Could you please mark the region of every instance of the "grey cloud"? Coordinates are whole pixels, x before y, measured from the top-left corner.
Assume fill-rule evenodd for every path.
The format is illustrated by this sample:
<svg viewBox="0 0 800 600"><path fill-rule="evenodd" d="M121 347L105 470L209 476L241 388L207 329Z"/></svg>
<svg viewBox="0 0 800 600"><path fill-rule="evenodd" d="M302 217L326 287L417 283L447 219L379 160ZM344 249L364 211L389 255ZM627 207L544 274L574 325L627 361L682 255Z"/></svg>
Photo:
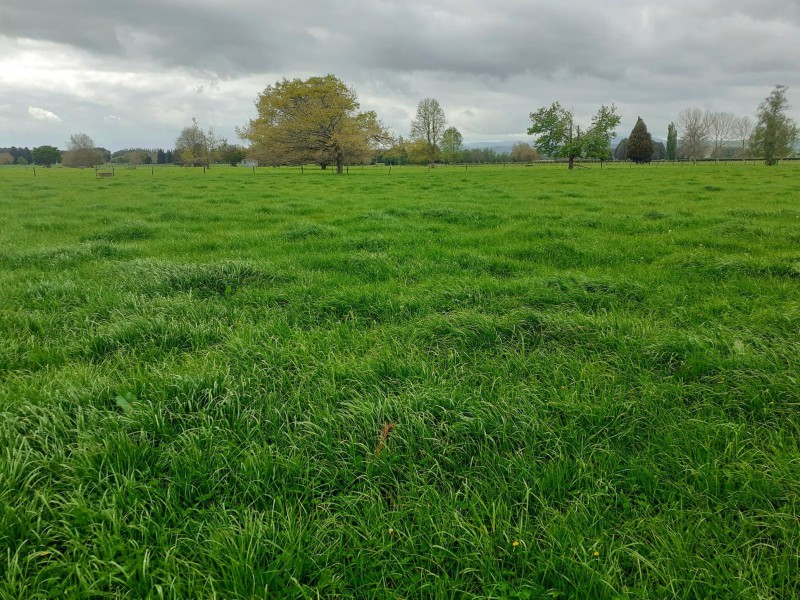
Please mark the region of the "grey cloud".
<svg viewBox="0 0 800 600"><path fill-rule="evenodd" d="M64 118L64 126L83 127L115 114L124 120L107 125L119 136L135 133L138 140L150 131L157 144L168 145L178 133L181 122L194 116L232 136L234 128L252 115L255 95L275 79L334 73L356 88L364 108L377 110L398 133L405 134L418 99L436 96L468 138L524 133L529 111L558 99L582 115L591 115L598 104L616 101L623 111L623 131L630 113L640 113L656 136L682 107L694 105L751 114L775 82L790 85L790 97L800 82L800 69L793 58L800 52L800 1L644 0L634 5L624 0L552 2L516 0L493 4L478 0L397 1L331 0L325 3L242 0L224 4L211 0L149 0L113 6L98 0L85 0L76 6L57 0L0 4L0 43L12 72L14 52L41 55L38 69L57 62L59 79L73 84L48 83L47 70L37 73L38 82L0 70L0 83L18 112L30 106L46 106ZM79 74L65 74L73 66Z"/></svg>

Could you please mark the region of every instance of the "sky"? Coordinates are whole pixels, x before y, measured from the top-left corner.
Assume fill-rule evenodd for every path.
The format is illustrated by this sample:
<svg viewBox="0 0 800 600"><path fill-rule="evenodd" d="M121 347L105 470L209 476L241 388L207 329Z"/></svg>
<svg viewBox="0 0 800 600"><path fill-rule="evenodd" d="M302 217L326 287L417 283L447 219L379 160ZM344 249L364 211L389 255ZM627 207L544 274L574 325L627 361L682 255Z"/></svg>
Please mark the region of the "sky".
<svg viewBox="0 0 800 600"><path fill-rule="evenodd" d="M622 120L616 134L625 138L641 115L653 137L665 139L668 124L686 107L751 116L777 83L787 85L792 118L800 122L800 0L573 0L565 3L534 0L314 0L143 0L128 2L101 0L0 0L0 146L67 146L71 133L85 133L105 149L172 147L182 128L196 121L236 144L236 129L256 116L254 103L259 92L275 81L333 73L357 91L362 110L374 110L394 134L407 136L419 100L435 97L466 142L525 140L531 112L555 101L574 110L577 120L588 122L601 104L615 103Z"/></svg>

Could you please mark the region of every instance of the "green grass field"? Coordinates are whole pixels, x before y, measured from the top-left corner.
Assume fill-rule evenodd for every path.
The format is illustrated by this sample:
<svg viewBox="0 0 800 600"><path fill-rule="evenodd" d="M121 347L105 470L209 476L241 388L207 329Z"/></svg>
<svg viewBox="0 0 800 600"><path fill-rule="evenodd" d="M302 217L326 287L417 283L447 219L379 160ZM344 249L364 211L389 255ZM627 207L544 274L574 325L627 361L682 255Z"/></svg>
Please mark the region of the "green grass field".
<svg viewBox="0 0 800 600"><path fill-rule="evenodd" d="M0 598L148 598L793 598L800 591L800 166L711 165L702 166L530 167L352 169L346 177L309 169L145 169L118 171L114 178L96 179L90 170L0 168Z"/></svg>

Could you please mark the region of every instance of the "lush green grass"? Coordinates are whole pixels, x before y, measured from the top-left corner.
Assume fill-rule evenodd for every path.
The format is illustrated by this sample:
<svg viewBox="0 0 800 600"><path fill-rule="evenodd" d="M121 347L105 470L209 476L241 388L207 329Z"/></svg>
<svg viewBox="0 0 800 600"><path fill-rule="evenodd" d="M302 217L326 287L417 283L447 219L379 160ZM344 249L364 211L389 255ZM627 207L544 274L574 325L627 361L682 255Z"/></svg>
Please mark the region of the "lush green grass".
<svg viewBox="0 0 800 600"><path fill-rule="evenodd" d="M563 167L352 170L349 176L275 169L127 170L98 180L88 171L0 168L0 598L197 597L788 598L800 595L800 165L662 166L567 170Z"/></svg>

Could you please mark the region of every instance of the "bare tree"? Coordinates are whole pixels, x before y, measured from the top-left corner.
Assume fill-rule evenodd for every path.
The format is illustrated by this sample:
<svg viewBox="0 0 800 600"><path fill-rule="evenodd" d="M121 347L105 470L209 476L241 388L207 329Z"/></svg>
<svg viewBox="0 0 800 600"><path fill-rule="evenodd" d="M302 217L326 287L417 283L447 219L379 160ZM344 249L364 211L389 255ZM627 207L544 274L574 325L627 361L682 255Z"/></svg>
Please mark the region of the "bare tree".
<svg viewBox="0 0 800 600"><path fill-rule="evenodd" d="M438 150L438 145L443 131L447 124L446 116L438 101L432 98L425 98L418 104L416 117L411 123L411 138L425 142L429 163L432 168L435 164L435 161Z"/></svg>
<svg viewBox="0 0 800 600"><path fill-rule="evenodd" d="M747 149L749 142L754 130L755 124L751 117L747 116L743 116L735 119L733 125L732 131L740 145L740 150L739 150L741 157L745 157L747 154Z"/></svg>
<svg viewBox="0 0 800 600"><path fill-rule="evenodd" d="M704 156L708 142L708 125L706 114L700 108L687 108L680 112L678 116L678 124L682 132L682 135L679 142L679 149L681 155L694 161Z"/></svg>
<svg viewBox="0 0 800 600"><path fill-rule="evenodd" d="M722 148L725 142L729 140L736 117L732 114L727 112L707 112L705 118L709 136L713 142L714 148L712 152L712 156L719 157L723 152Z"/></svg>
<svg viewBox="0 0 800 600"><path fill-rule="evenodd" d="M82 133L78 133L70 136L70 141L68 147L68 151L91 150L95 148L94 142L88 134Z"/></svg>
<svg viewBox="0 0 800 600"><path fill-rule="evenodd" d="M90 136L84 133L78 133L70 136L70 140L67 151L62 154L62 165L69 167L76 167L80 168L96 166L103 163L103 154L100 150L96 149L94 142Z"/></svg>

